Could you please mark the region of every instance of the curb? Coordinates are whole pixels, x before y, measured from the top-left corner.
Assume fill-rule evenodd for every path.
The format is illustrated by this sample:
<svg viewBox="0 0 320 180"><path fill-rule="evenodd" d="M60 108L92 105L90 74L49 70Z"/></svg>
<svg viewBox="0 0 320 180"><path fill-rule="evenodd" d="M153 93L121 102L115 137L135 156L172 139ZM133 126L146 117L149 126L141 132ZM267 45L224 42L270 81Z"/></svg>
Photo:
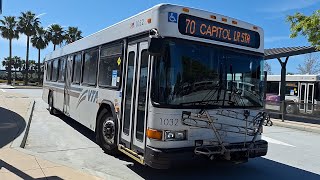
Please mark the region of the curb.
<svg viewBox="0 0 320 180"><path fill-rule="evenodd" d="M27 125L26 128L24 128L21 134L12 142L11 147L16 148L14 147L19 147L24 148L24 147L26 143L27 138L29 130L32 117L35 104L35 100L32 100L32 101L29 106L26 117L25 116L25 121Z"/></svg>
<svg viewBox="0 0 320 180"><path fill-rule="evenodd" d="M316 133L320 134L320 128L318 127L305 125L301 125L293 123L287 122L289 121L283 122L276 120L271 120L275 126L283 127L305 131L309 132Z"/></svg>
<svg viewBox="0 0 320 180"><path fill-rule="evenodd" d="M30 104L31 108L30 107L27 113L28 121L26 129L25 127L24 135L22 141L20 145L21 148L24 148L26 143L27 138L29 131L32 117L35 104L35 100L32 100L34 101Z"/></svg>
<svg viewBox="0 0 320 180"><path fill-rule="evenodd" d="M13 90L14 89L41 89L44 87L31 87L33 86L24 87L14 86Z"/></svg>

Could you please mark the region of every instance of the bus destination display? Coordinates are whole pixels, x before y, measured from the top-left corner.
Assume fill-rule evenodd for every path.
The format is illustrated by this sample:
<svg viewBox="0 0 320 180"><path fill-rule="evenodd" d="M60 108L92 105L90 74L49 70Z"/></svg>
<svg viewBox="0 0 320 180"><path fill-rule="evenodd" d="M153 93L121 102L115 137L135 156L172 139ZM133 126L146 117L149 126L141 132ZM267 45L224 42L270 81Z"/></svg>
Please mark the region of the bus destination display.
<svg viewBox="0 0 320 180"><path fill-rule="evenodd" d="M197 17L184 14L181 14L179 17L178 27L181 34L192 36L220 41L234 44L239 45L255 48L259 48L260 44L260 37L259 33L249 30L229 25Z"/></svg>

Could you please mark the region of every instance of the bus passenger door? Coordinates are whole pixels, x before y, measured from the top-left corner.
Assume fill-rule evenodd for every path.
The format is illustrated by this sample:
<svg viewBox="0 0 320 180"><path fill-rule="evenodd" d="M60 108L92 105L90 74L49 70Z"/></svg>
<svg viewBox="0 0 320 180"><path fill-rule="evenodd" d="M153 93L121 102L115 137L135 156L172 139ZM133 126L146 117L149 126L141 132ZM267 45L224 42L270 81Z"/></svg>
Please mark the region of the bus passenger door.
<svg viewBox="0 0 320 180"><path fill-rule="evenodd" d="M299 99L300 100L299 103L300 103L299 108L300 112L305 112L306 108L304 103L307 103L305 102L306 96L306 83L302 83L300 84Z"/></svg>
<svg viewBox="0 0 320 180"><path fill-rule="evenodd" d="M126 147L131 149L139 153L144 153L146 127L147 105L147 95L149 76L149 55L147 50L148 46L148 42L141 42L136 44L130 45L128 47L127 61L124 91L124 100L122 120L123 120L121 132L121 139L124 140Z"/></svg>
<svg viewBox="0 0 320 180"><path fill-rule="evenodd" d="M300 111L300 112L305 113L312 113L313 109L314 99L314 83L301 83L300 88L299 98L300 102L301 103L299 107Z"/></svg>
<svg viewBox="0 0 320 180"><path fill-rule="evenodd" d="M312 113L313 109L314 99L314 83L308 83L307 88L307 95L305 100L307 104L308 103L306 108L306 112L311 113Z"/></svg>
<svg viewBox="0 0 320 180"><path fill-rule="evenodd" d="M70 100L70 90L72 78L72 68L73 60L72 56L68 56L67 60L65 81L64 96L64 103L63 110L64 114L68 115L69 117L70 106L69 108Z"/></svg>

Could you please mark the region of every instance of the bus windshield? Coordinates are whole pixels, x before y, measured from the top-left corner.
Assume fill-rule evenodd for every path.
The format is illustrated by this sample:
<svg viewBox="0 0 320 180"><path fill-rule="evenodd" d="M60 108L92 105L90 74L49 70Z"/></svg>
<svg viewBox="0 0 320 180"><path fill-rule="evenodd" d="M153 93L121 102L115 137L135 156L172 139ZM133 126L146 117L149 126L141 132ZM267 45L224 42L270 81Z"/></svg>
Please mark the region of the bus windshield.
<svg viewBox="0 0 320 180"><path fill-rule="evenodd" d="M236 51L230 50L212 45L201 44L185 40L167 40L164 55L155 59L154 64L152 88L152 100L155 104L167 106L194 107L194 106L237 107L261 107L263 102L263 56L250 55Z"/></svg>

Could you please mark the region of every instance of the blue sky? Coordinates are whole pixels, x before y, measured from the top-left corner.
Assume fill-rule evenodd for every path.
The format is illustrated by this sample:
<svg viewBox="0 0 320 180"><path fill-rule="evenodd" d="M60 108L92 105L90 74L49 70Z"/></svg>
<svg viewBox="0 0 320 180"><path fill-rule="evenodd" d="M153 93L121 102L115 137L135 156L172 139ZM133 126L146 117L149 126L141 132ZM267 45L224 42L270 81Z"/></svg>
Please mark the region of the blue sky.
<svg viewBox="0 0 320 180"><path fill-rule="evenodd" d="M265 32L265 48L309 45L305 38L301 37L293 39L289 39L290 29L289 24L285 22L286 15L291 15L296 12L300 12L309 16L314 11L320 8L320 0L270 0L266 1L248 0L243 0L239 1L233 0L225 0L221 1L211 0L173 0L169 1L153 0L118 0L114 1L98 0L89 1L69 0L3 0L3 13L0 17L12 15L19 16L20 12L30 10L40 17L43 26L46 27L51 24L57 23L63 26L78 26L82 31L84 36L89 35L115 23L138 13L159 3L172 3L202 9L232 17L255 24L262 27ZM13 54L21 57L25 60L26 46L26 37L21 36L19 40L15 40L13 44ZM298 64L303 63L304 56L299 56L291 57L287 66L287 71L296 73ZM9 44L7 40L0 38L0 61L9 54ZM280 66L277 60L271 60L272 71L276 74L280 74ZM29 59L37 59L37 50L31 46ZM49 52L53 50L53 46L50 44L47 49L42 51L42 57Z"/></svg>

